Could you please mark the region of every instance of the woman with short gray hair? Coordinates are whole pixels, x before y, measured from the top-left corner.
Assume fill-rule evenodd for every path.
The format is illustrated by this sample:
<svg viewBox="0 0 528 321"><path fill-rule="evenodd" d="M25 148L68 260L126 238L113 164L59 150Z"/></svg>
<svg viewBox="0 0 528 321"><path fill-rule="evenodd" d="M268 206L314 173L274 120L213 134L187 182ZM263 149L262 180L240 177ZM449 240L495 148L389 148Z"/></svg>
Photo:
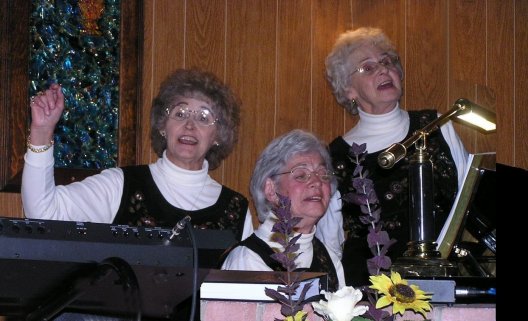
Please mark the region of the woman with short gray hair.
<svg viewBox="0 0 528 321"><path fill-rule="evenodd" d="M280 196L287 197L291 203L291 217L301 217L300 222L294 227L295 235L302 234L296 243L300 246L295 262L297 268L305 268L313 272L323 272L328 273L330 289L336 290L345 285L344 274L339 257L315 236L316 225L327 210L331 195L336 191L336 182L326 144L321 141L311 133L297 129L289 132L275 139L264 149L256 163L250 185L251 192L261 224L255 232L231 251L222 265L222 269L232 270L277 271L283 270L282 265L271 258L274 247L283 250L283 246L272 240L272 228L277 219L274 210L279 206Z"/></svg>

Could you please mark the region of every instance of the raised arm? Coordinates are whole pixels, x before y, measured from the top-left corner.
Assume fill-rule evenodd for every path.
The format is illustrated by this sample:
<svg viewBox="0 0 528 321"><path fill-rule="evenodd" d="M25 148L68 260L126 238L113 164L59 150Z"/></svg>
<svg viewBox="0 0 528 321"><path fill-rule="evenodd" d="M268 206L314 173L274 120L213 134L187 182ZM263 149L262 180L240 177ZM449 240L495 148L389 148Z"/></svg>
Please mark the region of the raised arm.
<svg viewBox="0 0 528 321"><path fill-rule="evenodd" d="M37 95L32 97L30 101L31 113L32 118L31 120L29 144L39 146L45 145L48 146L52 144L54 129L59 120L64 109L64 97L61 86L58 84L52 84L47 90L39 92Z"/></svg>

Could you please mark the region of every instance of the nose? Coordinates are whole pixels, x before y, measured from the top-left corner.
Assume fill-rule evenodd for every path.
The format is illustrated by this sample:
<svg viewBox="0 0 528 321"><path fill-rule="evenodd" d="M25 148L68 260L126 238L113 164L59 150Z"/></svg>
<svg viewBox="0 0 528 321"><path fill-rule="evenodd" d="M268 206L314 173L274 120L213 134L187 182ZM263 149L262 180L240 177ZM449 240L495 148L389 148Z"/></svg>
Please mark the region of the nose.
<svg viewBox="0 0 528 321"><path fill-rule="evenodd" d="M185 121L185 127L191 129L195 128L196 126L195 122L193 117L188 117Z"/></svg>
<svg viewBox="0 0 528 321"><path fill-rule="evenodd" d="M317 173L311 173L310 177L308 182L310 187L319 186L320 186L324 183L323 182L318 175L315 174Z"/></svg>
<svg viewBox="0 0 528 321"><path fill-rule="evenodd" d="M377 65L378 67L376 71L376 72L383 73L387 73L389 70L388 66L384 65L385 64L378 63Z"/></svg>

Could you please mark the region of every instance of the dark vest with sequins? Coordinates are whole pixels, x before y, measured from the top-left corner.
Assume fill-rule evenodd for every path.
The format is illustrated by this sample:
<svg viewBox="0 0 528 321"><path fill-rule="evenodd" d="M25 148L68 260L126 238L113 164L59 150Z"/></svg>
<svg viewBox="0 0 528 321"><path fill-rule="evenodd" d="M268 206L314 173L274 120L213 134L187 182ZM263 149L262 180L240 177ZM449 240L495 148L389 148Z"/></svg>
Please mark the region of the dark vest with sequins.
<svg viewBox="0 0 528 321"><path fill-rule="evenodd" d="M311 265L308 269L298 269L295 271L318 272L328 273L328 291L335 292L339 286L335 267L327 250L320 240L314 237L312 242L313 248L313 257ZM285 271L284 267L277 261L272 258L271 256L274 252L272 248L265 242L254 234L239 243L239 246L246 246L254 252L259 255L268 267L275 271Z"/></svg>
<svg viewBox="0 0 528 321"><path fill-rule="evenodd" d="M382 169L377 162L377 157L382 150L368 155L362 165L369 171L369 178L373 180L376 193L380 201L382 224L391 237L398 242L390 248L388 253L394 263L395 258L401 257L407 246L409 239L409 221L408 217L409 201L408 175L409 159L416 149L412 145L408 150L407 156L390 169ZM442 135L440 129L430 134L427 140L427 149L433 163L434 173L434 210L435 231L438 236L451 209L457 192L458 182L457 170L448 145ZM366 260L373 256L367 245L367 226L359 222L360 210L357 205L344 203L342 211L346 238L342 261L345 271L346 284L356 286L368 284L368 275ZM351 189L350 183L355 166L348 157L350 147L342 137L337 137L330 145L330 150L333 160L333 164L338 177L338 188L342 196L349 193ZM410 123L409 131L406 138L410 137L415 131L422 128L437 118L437 112L433 110L409 111Z"/></svg>
<svg viewBox="0 0 528 321"><path fill-rule="evenodd" d="M124 175L124 188L120 206L113 223L118 224L126 224L132 226L153 226L173 228L177 222L187 215L192 216L191 224L196 228L207 229L232 230L237 240L241 239L249 201L242 195L224 186L216 203L211 206L198 210L188 211L175 207L165 200L154 181L147 164L138 166L130 166L122 168Z"/></svg>

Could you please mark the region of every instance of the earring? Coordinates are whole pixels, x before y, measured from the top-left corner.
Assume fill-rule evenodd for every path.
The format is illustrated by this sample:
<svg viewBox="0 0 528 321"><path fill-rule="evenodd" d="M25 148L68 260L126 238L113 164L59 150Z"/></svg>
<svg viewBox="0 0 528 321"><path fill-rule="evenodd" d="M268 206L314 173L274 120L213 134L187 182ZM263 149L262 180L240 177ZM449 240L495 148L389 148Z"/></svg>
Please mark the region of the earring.
<svg viewBox="0 0 528 321"><path fill-rule="evenodd" d="M166 132L164 131L160 131L160 135L165 138L166 136Z"/></svg>
<svg viewBox="0 0 528 321"><path fill-rule="evenodd" d="M219 147L221 145L216 141L212 144L216 147Z"/></svg>

